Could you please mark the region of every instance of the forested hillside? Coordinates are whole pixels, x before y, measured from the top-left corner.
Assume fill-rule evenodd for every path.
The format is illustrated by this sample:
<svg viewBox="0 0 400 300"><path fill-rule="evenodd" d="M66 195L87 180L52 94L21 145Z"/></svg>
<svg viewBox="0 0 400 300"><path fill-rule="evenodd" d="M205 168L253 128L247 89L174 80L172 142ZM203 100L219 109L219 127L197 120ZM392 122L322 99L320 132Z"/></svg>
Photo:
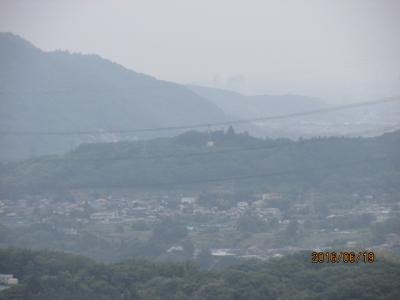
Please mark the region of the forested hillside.
<svg viewBox="0 0 400 300"><path fill-rule="evenodd" d="M162 138L144 142L129 142L94 144L83 145L63 156L53 156L41 157L14 164L6 164L1 167L0 182L0 189L4 195L28 192L70 189L75 188L124 188L164 189L173 186L180 188L189 188L195 185L202 187L216 187L234 182L236 187L242 186L255 191L269 188L280 189L299 187L352 192L359 190L398 190L400 163L399 159L400 135L399 131L372 138L319 138L295 141L280 139L257 139L244 133L236 134L232 128L227 131L217 131L210 134L195 132L189 132L173 138ZM206 145L211 139L215 145L211 147Z"/></svg>

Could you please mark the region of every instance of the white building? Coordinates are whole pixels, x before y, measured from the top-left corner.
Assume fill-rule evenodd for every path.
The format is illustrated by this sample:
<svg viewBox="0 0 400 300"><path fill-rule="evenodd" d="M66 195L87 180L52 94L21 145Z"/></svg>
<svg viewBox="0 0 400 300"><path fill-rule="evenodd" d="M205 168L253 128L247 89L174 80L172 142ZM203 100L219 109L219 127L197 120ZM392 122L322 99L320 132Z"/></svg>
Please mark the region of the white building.
<svg viewBox="0 0 400 300"><path fill-rule="evenodd" d="M18 279L13 276L12 274L0 274L0 284L5 285L14 285L18 284Z"/></svg>
<svg viewBox="0 0 400 300"><path fill-rule="evenodd" d="M108 220L119 217L117 212L98 212L90 215L90 219L95 220Z"/></svg>
<svg viewBox="0 0 400 300"><path fill-rule="evenodd" d="M194 204L196 202L196 198L194 197L182 197L181 199L181 203L184 204Z"/></svg>
<svg viewBox="0 0 400 300"><path fill-rule="evenodd" d="M282 199L282 195L281 193L271 192L270 193L266 193L262 194L262 200L273 200Z"/></svg>

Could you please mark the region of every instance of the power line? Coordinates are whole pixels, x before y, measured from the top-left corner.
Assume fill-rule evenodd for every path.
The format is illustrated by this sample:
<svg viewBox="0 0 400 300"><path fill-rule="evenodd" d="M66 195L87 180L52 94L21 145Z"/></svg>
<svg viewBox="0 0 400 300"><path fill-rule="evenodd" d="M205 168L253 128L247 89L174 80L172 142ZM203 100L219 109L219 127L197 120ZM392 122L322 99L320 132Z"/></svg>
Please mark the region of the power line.
<svg viewBox="0 0 400 300"><path fill-rule="evenodd" d="M373 159L365 160L360 160L348 162L344 162L339 164L333 164L317 167L311 167L299 169L295 169L275 172L259 174L254 174L238 176L222 177L218 178L214 178L203 180L197 180L169 183L162 183L148 184L151 186L155 185L156 186L185 185L206 183L221 182L235 180L242 180L273 177L279 176L296 174L298 173L318 171L324 170L335 169L352 166L360 164L367 162L375 162L389 160L392 158L388 157L381 157Z"/></svg>
<svg viewBox="0 0 400 300"><path fill-rule="evenodd" d="M100 158L70 157L60 157L53 158L45 157L41 158L33 159L33 161L42 162L61 162L66 161L70 162L79 161L88 161L92 162L103 161L125 161L148 160L158 159L179 158L201 156L215 155L224 154L244 152L248 151L267 150L278 149L294 145L298 142L291 140L283 142L273 145L266 145L250 147L245 147L229 149L217 150L202 152L171 153L171 154L148 155L148 154L138 156L126 157L108 157ZM356 135L360 135L375 132L370 130L346 135L340 136L336 138L348 138L355 134ZM312 140L308 140L304 141L309 145L311 143L321 143L327 140L323 139L316 139ZM397 129L398 126L394 127L386 128L387 129ZM147 152L147 146L146 148L146 154Z"/></svg>
<svg viewBox="0 0 400 300"><path fill-rule="evenodd" d="M143 188L172 187L183 186L197 184L203 184L220 182L241 180L245 180L258 179L282 176L287 175L292 175L307 172L312 172L326 170L345 168L351 167L362 164L367 162L369 163L373 162L386 161L392 159L392 157L379 157L375 158L366 160L365 159L361 160L351 161L315 167L308 167L299 169L295 169L280 171L266 173L242 175L238 176L219 177L206 179L190 180L186 180L177 182L163 182L147 183L143 183L124 185L117 184L113 186L106 186L102 185L101 188ZM90 188L90 186L85 186L85 188Z"/></svg>
<svg viewBox="0 0 400 300"><path fill-rule="evenodd" d="M384 100L374 101L368 101L333 107L286 114L247 119L240 119L228 121L214 122L185 125L181 125L162 127L127 129L96 131L91 130L85 131L0 131L0 135L26 136L27 135L45 135L49 136L56 135L60 136L73 135L78 135L113 134L125 134L145 132L154 132L163 131L180 130L202 128L207 128L211 126L223 126L256 122L262 122L285 119L316 114L345 110L364 106L377 105L400 101L400 98L389 98Z"/></svg>
<svg viewBox="0 0 400 300"><path fill-rule="evenodd" d="M281 143L276 145L260 146L256 147L240 148L228 149L211 151L203 152L195 152L177 153L162 155L164 154L156 155L144 155L133 157L116 157L94 158L42 158L44 159L38 158L37 161L42 162L52 161L56 162L65 161L120 161L143 160L159 159L172 158L176 157L178 158L194 156L204 156L217 154L223 154L248 151L266 150L286 147L292 145L296 143L295 141L289 141L291 142Z"/></svg>

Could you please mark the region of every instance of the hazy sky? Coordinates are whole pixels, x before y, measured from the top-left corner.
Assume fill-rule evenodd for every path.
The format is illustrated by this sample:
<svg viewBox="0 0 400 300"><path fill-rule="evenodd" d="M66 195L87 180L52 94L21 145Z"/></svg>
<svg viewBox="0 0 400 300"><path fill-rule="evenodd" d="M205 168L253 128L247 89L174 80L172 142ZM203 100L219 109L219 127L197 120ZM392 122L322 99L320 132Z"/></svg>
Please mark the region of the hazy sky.
<svg viewBox="0 0 400 300"><path fill-rule="evenodd" d="M44 50L67 49L74 52L95 53L119 63L136 71L149 74L158 78L183 83L195 82L236 89L249 93L295 93L335 98L339 100L368 98L400 94L400 0L298 0L288 1L248 0L244 1L226 0L108 0L0 0L0 31L9 31L20 35Z"/></svg>

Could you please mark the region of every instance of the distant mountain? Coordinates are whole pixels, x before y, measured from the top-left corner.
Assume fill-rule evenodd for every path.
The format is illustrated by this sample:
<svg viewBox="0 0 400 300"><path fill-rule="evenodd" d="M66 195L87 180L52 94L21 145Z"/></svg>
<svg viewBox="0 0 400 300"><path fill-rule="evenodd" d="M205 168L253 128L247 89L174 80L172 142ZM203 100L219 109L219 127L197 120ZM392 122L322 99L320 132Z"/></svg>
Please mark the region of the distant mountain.
<svg viewBox="0 0 400 300"><path fill-rule="evenodd" d="M200 96L205 98L216 105L226 113L244 119L264 118L265 117L285 115L302 112L316 110L330 107L318 98L296 95L252 95L250 96L231 91L215 88L205 87L194 85L187 85L187 87ZM298 137L305 136L309 137L321 134L321 127L318 123L322 120L325 121L326 116L313 115L309 116L262 122L252 123L253 127L251 129L252 134L259 136L298 138Z"/></svg>
<svg viewBox="0 0 400 300"><path fill-rule="evenodd" d="M318 98L296 95L260 95L248 96L235 92L221 89L191 85L187 85L192 91L214 103L228 114L238 116L242 118L254 118L268 116L274 116L324 108L329 106Z"/></svg>
<svg viewBox="0 0 400 300"><path fill-rule="evenodd" d="M72 54L68 52L44 52L25 40L10 33L0 33L0 131L97 131L181 125L226 120L226 116L219 107L181 85L164 81L126 69L122 66L95 55ZM0 138L0 160L9 160L47 153L63 152L83 141L98 141L100 136L93 137L89 135L79 136L68 135L62 136L19 136L2 134ZM122 137L111 135L102 135L100 139L108 141L117 140Z"/></svg>
<svg viewBox="0 0 400 300"><path fill-rule="evenodd" d="M286 118L263 122L257 122L258 130L263 136L296 138L303 137L348 135L353 136L369 136L378 135L392 129L400 127L400 101L394 101L385 103L378 105L362 106L344 110L312 114L300 117ZM191 85L187 85L191 90L212 102L228 114L243 118L258 118L262 117L286 115L322 109L328 109L332 106L317 98L297 95L268 95L248 96L234 92L220 89ZM390 98L393 100L400 99L398 96ZM387 98L385 100L391 100Z"/></svg>

